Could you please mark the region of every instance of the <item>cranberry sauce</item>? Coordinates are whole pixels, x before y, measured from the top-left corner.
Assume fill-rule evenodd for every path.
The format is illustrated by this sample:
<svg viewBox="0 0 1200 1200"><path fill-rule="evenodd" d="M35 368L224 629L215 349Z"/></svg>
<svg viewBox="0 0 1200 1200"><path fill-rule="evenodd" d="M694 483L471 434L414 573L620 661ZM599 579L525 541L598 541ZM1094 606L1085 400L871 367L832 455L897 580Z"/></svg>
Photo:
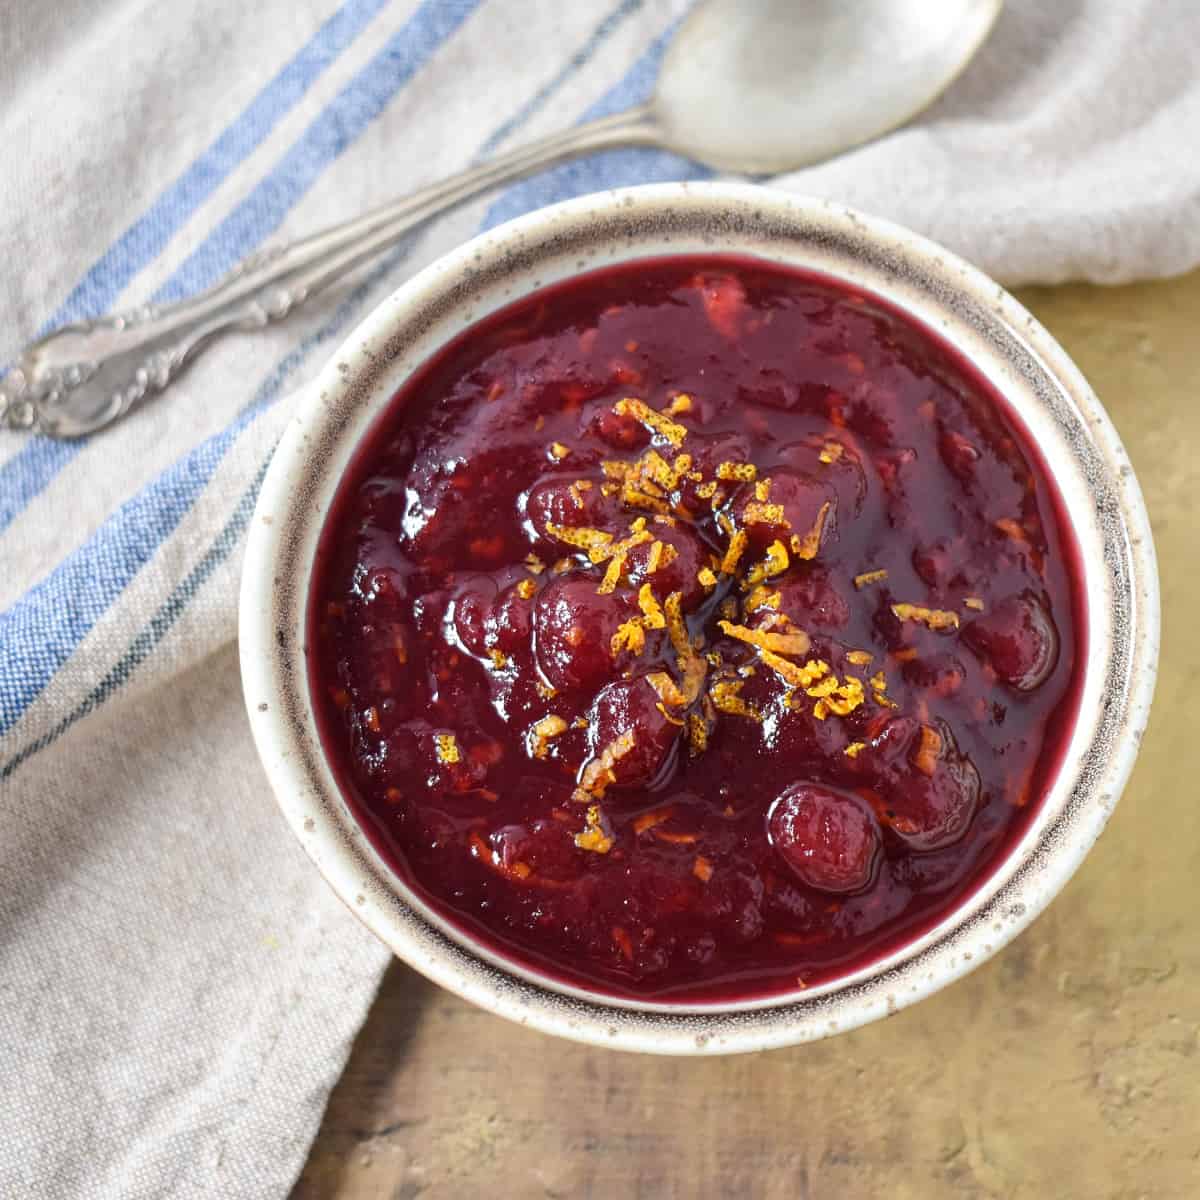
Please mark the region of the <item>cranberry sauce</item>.
<svg viewBox="0 0 1200 1200"><path fill-rule="evenodd" d="M309 609L311 682L327 752L357 815L398 874L444 917L514 961L609 994L677 1001L744 999L812 985L861 967L928 930L979 885L1029 823L1075 717L1083 632L1075 551L1045 467L991 387L936 336L880 302L833 281L742 258L644 260L579 277L518 302L461 335L405 385L356 457L325 525Z"/></svg>

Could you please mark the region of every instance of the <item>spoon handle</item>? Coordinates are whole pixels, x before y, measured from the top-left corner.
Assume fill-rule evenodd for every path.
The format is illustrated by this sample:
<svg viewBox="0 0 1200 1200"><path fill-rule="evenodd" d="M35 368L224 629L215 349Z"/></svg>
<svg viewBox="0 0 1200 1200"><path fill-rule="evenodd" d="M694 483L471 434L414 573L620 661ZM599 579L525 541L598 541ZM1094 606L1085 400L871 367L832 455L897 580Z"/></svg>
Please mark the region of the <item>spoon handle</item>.
<svg viewBox="0 0 1200 1200"><path fill-rule="evenodd" d="M344 223L287 244L269 248L246 258L210 290L176 303L144 306L131 312L65 326L30 344L0 384L0 427L31 430L56 437L81 437L113 423L150 395L165 391L185 366L226 332L255 329L281 320L347 272L396 243L404 234L446 209L488 189L582 154L619 146L661 144L653 109L646 105L587 123L516 149Z"/></svg>

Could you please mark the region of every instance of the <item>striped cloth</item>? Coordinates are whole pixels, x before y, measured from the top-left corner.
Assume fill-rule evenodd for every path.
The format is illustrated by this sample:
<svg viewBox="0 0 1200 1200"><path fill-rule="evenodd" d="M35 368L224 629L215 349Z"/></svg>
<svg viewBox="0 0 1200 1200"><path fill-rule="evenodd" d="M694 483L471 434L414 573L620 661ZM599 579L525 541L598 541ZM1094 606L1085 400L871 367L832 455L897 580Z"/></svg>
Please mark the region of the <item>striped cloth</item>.
<svg viewBox="0 0 1200 1200"><path fill-rule="evenodd" d="M387 957L331 896L275 814L242 717L234 651L236 585L244 531L293 392L357 321L404 278L477 230L556 199L616 185L707 176L702 168L666 153L629 150L574 163L462 207L412 237L318 308L206 356L165 401L96 438L70 444L0 434L0 1196L284 1196L295 1177ZM269 237L299 235L540 134L644 100L685 0L219 0L167 8L144 0L62 0L0 8L0 129L6 152L0 213L6 271L0 277L0 364L35 334L62 322L204 288ZM888 215L936 236L1008 281L1113 280L1179 271L1200 260L1200 87L1194 67L1200 8L1185 1L1050 4L1011 0L989 44L949 95L915 125L832 163L778 181Z"/></svg>

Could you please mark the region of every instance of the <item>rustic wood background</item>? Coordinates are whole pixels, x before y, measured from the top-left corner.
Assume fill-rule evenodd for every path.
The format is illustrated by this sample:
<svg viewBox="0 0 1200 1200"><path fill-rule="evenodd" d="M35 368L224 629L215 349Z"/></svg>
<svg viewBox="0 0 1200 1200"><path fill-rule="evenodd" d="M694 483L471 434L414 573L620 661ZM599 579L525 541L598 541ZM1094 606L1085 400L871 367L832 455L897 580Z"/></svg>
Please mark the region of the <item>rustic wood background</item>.
<svg viewBox="0 0 1200 1200"><path fill-rule="evenodd" d="M1164 647L1155 712L1134 778L1101 843L1050 911L1000 955L948 990L884 1022L815 1045L727 1059L677 1060L633 1056L556 1041L483 1014L394 963L336 1090L293 1200L457 1200L462 1197L796 1200L808 1198L1193 1200L1200 1195L1200 942L1196 930L1200 883L1200 532L1200 271L1182 279L1110 289L1081 286L1027 290L1021 298L1063 343L1095 385L1128 445L1151 508L1163 583Z"/></svg>

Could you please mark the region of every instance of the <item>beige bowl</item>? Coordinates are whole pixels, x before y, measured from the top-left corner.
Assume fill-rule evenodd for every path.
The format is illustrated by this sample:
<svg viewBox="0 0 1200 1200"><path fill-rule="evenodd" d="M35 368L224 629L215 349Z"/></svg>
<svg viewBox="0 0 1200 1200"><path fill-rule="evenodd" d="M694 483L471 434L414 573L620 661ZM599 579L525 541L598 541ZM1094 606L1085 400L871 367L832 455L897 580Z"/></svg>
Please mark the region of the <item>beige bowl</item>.
<svg viewBox="0 0 1200 1200"><path fill-rule="evenodd" d="M876 1019L927 996L989 957L1033 920L1072 875L1105 825L1131 769L1147 719L1154 685L1159 635L1158 583L1147 513L1125 451L1099 402L1066 354L1026 310L994 282L947 251L897 226L828 203L747 185L666 184L598 194L540 210L477 238L433 263L379 306L344 343L298 406L266 478L248 542L240 606L241 663L246 701L259 752L284 815L328 883L367 926L411 966L452 991L504 1017L562 1036L623 1049L680 1054L750 1051L818 1038ZM941 333L1005 395L1051 465L1081 550L1088 647L1079 716L1057 775L1030 829L974 895L922 937L844 978L794 994L729 1004L656 1004L621 1000L567 985L507 961L438 917L389 870L347 808L322 753L309 695L305 657L305 612L317 537L348 459L372 422L411 373L464 327L541 286L611 263L650 256L731 252L817 270L879 295Z"/></svg>

